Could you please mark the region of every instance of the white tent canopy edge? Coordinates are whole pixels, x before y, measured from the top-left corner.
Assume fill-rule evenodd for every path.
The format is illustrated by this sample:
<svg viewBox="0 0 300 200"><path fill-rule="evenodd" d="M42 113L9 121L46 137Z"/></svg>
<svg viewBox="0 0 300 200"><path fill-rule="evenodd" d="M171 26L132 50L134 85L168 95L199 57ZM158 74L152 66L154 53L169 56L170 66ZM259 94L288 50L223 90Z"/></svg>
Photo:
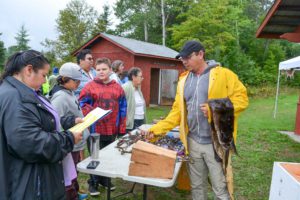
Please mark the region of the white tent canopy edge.
<svg viewBox="0 0 300 200"><path fill-rule="evenodd" d="M273 117L276 118L277 109L278 101L279 90L280 76L280 71L283 70L292 70L292 69L296 70L300 70L296 68L300 68L300 56L297 57L293 58L279 63L278 77L277 82L276 96L275 100L275 104L274 108Z"/></svg>

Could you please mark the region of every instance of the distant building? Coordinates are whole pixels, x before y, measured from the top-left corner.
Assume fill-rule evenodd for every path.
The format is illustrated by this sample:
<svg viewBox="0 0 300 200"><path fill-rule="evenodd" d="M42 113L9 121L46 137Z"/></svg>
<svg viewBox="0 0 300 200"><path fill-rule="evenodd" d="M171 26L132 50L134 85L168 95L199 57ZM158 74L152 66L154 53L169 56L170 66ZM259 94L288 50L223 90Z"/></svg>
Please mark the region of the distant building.
<svg viewBox="0 0 300 200"><path fill-rule="evenodd" d="M142 90L147 105L152 104L167 105L171 105L175 98L177 82L179 74L184 71L181 61L180 61L174 57L179 53L165 46L164 46L122 37L111 35L104 33L100 33L72 53L74 57L81 49L91 49L94 58L106 57L113 61L118 59L124 61L125 71L134 66L142 68L144 79L142 85Z"/></svg>

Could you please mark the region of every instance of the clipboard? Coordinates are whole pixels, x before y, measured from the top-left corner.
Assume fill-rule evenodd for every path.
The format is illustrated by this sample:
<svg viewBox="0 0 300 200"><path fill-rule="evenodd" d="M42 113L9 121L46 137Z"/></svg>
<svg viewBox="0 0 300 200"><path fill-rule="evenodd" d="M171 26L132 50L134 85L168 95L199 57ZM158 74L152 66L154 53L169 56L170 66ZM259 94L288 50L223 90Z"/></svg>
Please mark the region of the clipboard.
<svg viewBox="0 0 300 200"><path fill-rule="evenodd" d="M84 122L77 124L71 128L70 127L69 131L74 132L81 132L83 131L90 126L95 122L98 120L103 118L112 112L111 110L106 110L102 109L99 107L96 108L90 112L83 118Z"/></svg>

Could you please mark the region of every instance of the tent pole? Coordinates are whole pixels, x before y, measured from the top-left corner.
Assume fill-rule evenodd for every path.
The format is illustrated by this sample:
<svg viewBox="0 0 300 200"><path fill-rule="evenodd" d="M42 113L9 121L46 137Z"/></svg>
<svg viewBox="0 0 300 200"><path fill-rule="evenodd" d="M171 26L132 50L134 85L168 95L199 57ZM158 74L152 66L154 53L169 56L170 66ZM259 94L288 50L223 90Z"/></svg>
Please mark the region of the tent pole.
<svg viewBox="0 0 300 200"><path fill-rule="evenodd" d="M276 93L275 104L274 108L273 117L275 120L277 111L278 98L279 92L280 78L280 69L278 69L278 73L277 86Z"/></svg>

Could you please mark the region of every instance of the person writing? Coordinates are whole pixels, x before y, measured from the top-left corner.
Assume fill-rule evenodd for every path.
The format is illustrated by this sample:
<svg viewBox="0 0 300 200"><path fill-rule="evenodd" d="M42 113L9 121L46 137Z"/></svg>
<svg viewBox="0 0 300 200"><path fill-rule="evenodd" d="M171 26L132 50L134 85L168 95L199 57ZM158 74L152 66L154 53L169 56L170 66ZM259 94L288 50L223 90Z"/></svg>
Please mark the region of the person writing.
<svg viewBox="0 0 300 200"><path fill-rule="evenodd" d="M69 131L59 132L60 118L53 107L38 91L41 86L46 80L46 76L50 68L49 62L41 53L33 50L23 51L16 53L9 58L6 64L0 80L0 142L0 187L1 199L65 199L64 177L62 163L63 158L73 149L74 144L78 143L82 138L82 133L73 133Z"/></svg>

